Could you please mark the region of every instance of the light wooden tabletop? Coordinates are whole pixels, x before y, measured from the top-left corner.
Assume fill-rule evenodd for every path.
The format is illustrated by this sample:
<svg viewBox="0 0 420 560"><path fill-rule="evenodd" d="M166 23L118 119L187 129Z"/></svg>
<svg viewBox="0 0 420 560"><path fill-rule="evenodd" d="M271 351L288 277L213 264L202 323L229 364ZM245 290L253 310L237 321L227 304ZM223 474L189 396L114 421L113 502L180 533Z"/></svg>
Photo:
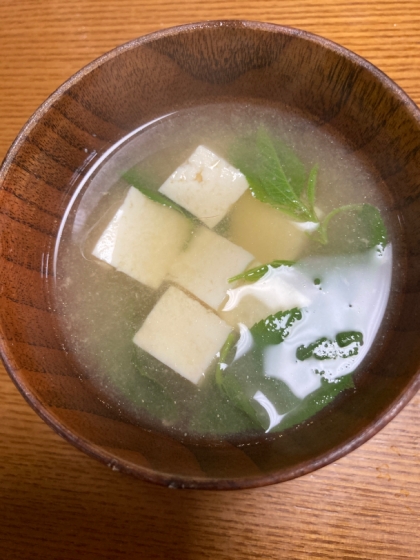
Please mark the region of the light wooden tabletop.
<svg viewBox="0 0 420 560"><path fill-rule="evenodd" d="M0 559L101 559L140 558L195 559L276 558L295 559L420 559L420 395L416 396L403 412L373 439L340 461L302 478L271 487L237 492L174 491L150 485L110 470L70 446L51 431L27 405L1 367L0 378ZM0 153L2 157L24 123L47 96L83 65L114 47L140 35L177 24L210 19L254 19L298 27L332 39L368 59L396 81L416 103L420 103L420 0L176 0L1 0L0 7Z"/></svg>

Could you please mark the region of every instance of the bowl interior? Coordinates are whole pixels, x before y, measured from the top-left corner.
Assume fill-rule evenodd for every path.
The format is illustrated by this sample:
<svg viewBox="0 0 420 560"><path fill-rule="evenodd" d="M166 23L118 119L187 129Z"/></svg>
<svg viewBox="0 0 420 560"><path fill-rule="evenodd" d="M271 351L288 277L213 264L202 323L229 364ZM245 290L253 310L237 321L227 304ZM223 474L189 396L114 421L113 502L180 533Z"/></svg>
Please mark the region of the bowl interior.
<svg viewBox="0 0 420 560"><path fill-rule="evenodd" d="M418 366L420 359L419 265L420 229L417 218L420 206L420 122L417 108L390 80L362 59L327 41L296 30L270 25L245 22L212 22L181 27L151 35L118 48L82 70L55 92L30 120L7 155L0 176L0 262L2 278L0 331L2 355L8 370L23 395L52 427L81 449L113 467L171 487L232 488L255 486L290 479L334 460L375 434L411 397L419 386ZM391 302L383 328L377 340L374 358L367 362L353 395L341 397L317 416L317 420L240 448L232 441L204 444L178 441L165 434L151 433L124 418L96 398L88 381L82 378L64 349L48 297L53 275L54 248L62 219L82 177L96 166L108 149L141 125L171 111L208 102L241 100L269 104L282 103L344 137L349 149L365 157L386 185L387 220L396 225L392 241L395 266Z"/></svg>

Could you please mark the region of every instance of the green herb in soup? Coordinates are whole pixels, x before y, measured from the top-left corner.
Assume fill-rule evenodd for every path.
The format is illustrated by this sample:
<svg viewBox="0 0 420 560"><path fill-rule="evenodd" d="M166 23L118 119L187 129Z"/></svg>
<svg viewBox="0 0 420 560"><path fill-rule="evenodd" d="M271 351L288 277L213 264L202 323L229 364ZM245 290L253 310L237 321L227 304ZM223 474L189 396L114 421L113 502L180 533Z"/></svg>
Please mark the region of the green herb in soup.
<svg viewBox="0 0 420 560"><path fill-rule="evenodd" d="M304 422L335 400L338 394L355 390L353 374L368 354L383 319L390 290L392 254L380 208L381 202L375 180L357 157L347 152L337 139L297 116L257 106L224 104L180 111L138 134L110 157L82 197L65 230L60 249L56 302L69 349L78 357L82 368L98 387L101 397L136 420L183 437L236 436L244 441L265 432L277 432Z"/></svg>

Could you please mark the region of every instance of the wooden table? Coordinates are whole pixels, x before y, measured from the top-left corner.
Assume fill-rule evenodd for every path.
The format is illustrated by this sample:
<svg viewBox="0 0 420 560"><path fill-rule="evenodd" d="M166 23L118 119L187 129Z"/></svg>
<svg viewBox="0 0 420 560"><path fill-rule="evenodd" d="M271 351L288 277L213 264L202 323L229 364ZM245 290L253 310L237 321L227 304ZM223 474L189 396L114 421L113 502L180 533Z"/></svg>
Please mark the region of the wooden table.
<svg viewBox="0 0 420 560"><path fill-rule="evenodd" d="M225 493L169 490L147 484L110 470L71 447L51 431L26 404L2 368L0 372L0 559L94 559L147 558L188 559L205 558L226 559L245 558L326 559L420 559L420 394L381 433L347 457L305 477L269 488ZM106 51L133 38L166 27L198 20L240 18L268 21L298 27L332 39L367 58L395 80L418 104L420 100L420 0L195 0L51 0L2 0L0 9L0 153L2 157L22 126L42 101L76 70Z"/></svg>

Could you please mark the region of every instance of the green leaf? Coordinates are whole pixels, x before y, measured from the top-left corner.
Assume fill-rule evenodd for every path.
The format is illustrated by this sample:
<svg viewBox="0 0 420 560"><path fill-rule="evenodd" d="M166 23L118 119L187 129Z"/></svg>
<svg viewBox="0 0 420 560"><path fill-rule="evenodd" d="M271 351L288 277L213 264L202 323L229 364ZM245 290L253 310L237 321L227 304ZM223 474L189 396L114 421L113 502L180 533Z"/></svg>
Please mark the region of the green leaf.
<svg viewBox="0 0 420 560"><path fill-rule="evenodd" d="M222 373L225 368L227 356L232 348L236 343L238 339L238 334L233 330L228 336L221 350L218 362L216 368L215 379L218 386L222 387L223 383L223 375Z"/></svg>
<svg viewBox="0 0 420 560"><path fill-rule="evenodd" d="M357 343L352 346L348 347L346 347L346 350L341 349L339 352L339 356L342 358L347 358L358 355L360 345Z"/></svg>
<svg viewBox="0 0 420 560"><path fill-rule="evenodd" d="M230 154L230 160L247 178L251 192L255 198L274 207L287 214L295 220L304 221L319 222L315 212L316 186L318 171L318 164L312 167L306 183L306 203L301 199L304 189L304 166L294 152L281 141L271 139L266 130L262 126L256 134L240 140L233 145ZM382 252L387 242L387 232L379 210L371 204L362 203L346 205L332 210L322 221L316 232L311 235L312 239L325 246L329 241L330 222L339 214L353 214L353 218L340 220L340 229L337 229L336 242L340 252L357 252L376 247Z"/></svg>
<svg viewBox="0 0 420 560"><path fill-rule="evenodd" d="M300 199L300 194L303 190L301 177L303 164L299 166L295 163L299 160L295 155L292 159L290 148L286 154L283 143L278 153L270 137L262 126L256 134L239 140L231 148L229 158L232 164L239 169L246 177L253 196L262 202L268 203L296 220L303 221L313 221L312 213ZM293 189L292 182L296 185L297 189ZM284 169L281 163L282 159L285 163Z"/></svg>
<svg viewBox="0 0 420 560"><path fill-rule="evenodd" d="M143 377L147 378L161 389L163 395L177 402L188 399L195 398L198 391L198 387L184 378L178 373L173 370L145 351L135 347L132 358L132 362L138 373Z"/></svg>
<svg viewBox="0 0 420 560"><path fill-rule="evenodd" d="M241 383L233 376L228 373L223 376L223 382L221 386L224 393L232 403L236 407L246 414L255 424L260 425L260 423L255 410L251 404L249 399L244 392Z"/></svg>
<svg viewBox="0 0 420 560"><path fill-rule="evenodd" d="M379 209L372 205L364 203L360 215L361 220L365 223L368 230L370 247L379 246L383 249L387 242L387 231L379 210Z"/></svg>
<svg viewBox="0 0 420 560"><path fill-rule="evenodd" d="M302 345L297 348L296 353L296 358L301 361L308 359L312 356L314 352L319 346L328 341L327 337L323 337L318 339L314 342L306 346Z"/></svg>
<svg viewBox="0 0 420 560"><path fill-rule="evenodd" d="M231 402L236 407L246 414L253 422L259 424L259 422L255 411L251 405L249 399L245 394L241 383L232 375L224 372L227 367L226 360L229 353L237 341L238 337L235 332L231 332L227 338L220 352L220 356L216 368L215 380L218 387Z"/></svg>
<svg viewBox="0 0 420 560"><path fill-rule="evenodd" d="M271 315L257 323L250 329L252 335L255 343L260 347L279 344L289 335L291 329L296 321L302 319L302 312L297 308L293 308L293 309Z"/></svg>
<svg viewBox="0 0 420 560"><path fill-rule="evenodd" d="M250 397L250 402L256 413L261 426L266 431L270 425L270 416L265 406L255 398L257 393L261 393L274 408L276 412L283 415L290 411L298 405L300 401L291 391L285 383L278 379L267 377L262 373L260 375L248 380L244 384L246 388L246 392Z"/></svg>
<svg viewBox="0 0 420 560"><path fill-rule="evenodd" d="M337 215L344 212L358 212L361 208L361 204L351 204L353 205L348 205L337 208L332 211L323 219L315 233L313 234L312 238L322 244L328 243L328 238L327 231L330 221Z"/></svg>
<svg viewBox="0 0 420 560"><path fill-rule="evenodd" d="M251 431L261 428L242 410L236 406L231 401L216 383L214 376L207 376L203 383L207 383L198 396L199 398L195 405L194 414L188 416L189 430L200 433L225 434L232 434Z"/></svg>
<svg viewBox="0 0 420 560"><path fill-rule="evenodd" d="M307 185L307 197L310 209L314 217L316 217L315 208L315 200L316 184L318 172L318 164L314 165L309 174Z"/></svg>
<svg viewBox="0 0 420 560"><path fill-rule="evenodd" d="M135 352L132 362L139 376L138 378L131 380L127 395L137 407L142 408L152 415L158 418L164 418L168 421L174 422L179 413L179 409L176 404L170 393L161 382L149 374L147 365L136 352Z"/></svg>
<svg viewBox="0 0 420 560"><path fill-rule="evenodd" d="M363 334L358 331L346 331L337 334L336 339L338 345L342 348L347 346L355 342L360 343L358 344L363 345Z"/></svg>
<svg viewBox="0 0 420 560"><path fill-rule="evenodd" d="M256 144L257 150L257 168L260 179L267 196L267 200L271 204L279 207L285 211L287 210L303 221L311 219L310 213L290 184L281 165L273 144L268 134L264 128L259 128L257 135L257 140Z"/></svg>
<svg viewBox="0 0 420 560"><path fill-rule="evenodd" d="M341 234L341 236L346 243L346 252L356 252L370 249L377 246L382 251L387 242L387 231L379 210L375 206L366 203L346 205L335 209L328 214L322 221L318 229L311 237L323 245L329 242L328 231L331 222L338 214L353 214L348 235Z"/></svg>
<svg viewBox="0 0 420 560"><path fill-rule="evenodd" d="M281 266L292 266L296 263L294 261L280 260L275 260L270 263L253 268L243 272L235 276L228 279L228 282L231 283L238 280L245 280L251 282L256 281L264 276L268 271L270 267L274 268L278 268Z"/></svg>
<svg viewBox="0 0 420 560"><path fill-rule="evenodd" d="M354 387L352 375L346 375L336 380L330 381L322 376L321 381L321 387L303 400L298 400L283 383L278 380L265 377L261 372L260 358L262 358L261 347L255 347L252 351L255 363L255 373L251 375L242 375L244 368L241 362L243 358L229 365L225 364L238 336L231 332L221 351L218 365L223 364L216 373L216 383L220 390L237 409L244 413L255 426L259 425L266 430L268 426L267 413L257 401L253 402L252 396L259 390L270 400L278 411L286 414L280 425L271 431L279 431L299 423L312 416L331 402L341 391ZM288 335L293 322L299 318L297 314L298 310L294 309L287 312L271 316L273 320L276 316L284 325L275 331L276 339L271 338L273 331L269 328L267 333L259 333L262 337L258 343L280 343Z"/></svg>
<svg viewBox="0 0 420 560"><path fill-rule="evenodd" d="M296 353L296 358L301 361L303 361L313 357L319 360L342 358L347 358L358 354L359 346L363 344L363 333L356 331L347 331L336 334L335 342L325 337L320 338L306 346L302 345L297 348ZM353 344L353 346L346 351L342 350Z"/></svg>
<svg viewBox="0 0 420 560"><path fill-rule="evenodd" d="M292 149L285 143L281 140L273 139L272 141L278 158L287 179L294 191L299 196L301 196L304 190L306 182L306 170L303 163Z"/></svg>
<svg viewBox="0 0 420 560"><path fill-rule="evenodd" d="M137 189L149 199L162 205L173 209L179 212L185 216L190 219L194 218L189 212L164 195L158 191L150 188L144 185L143 179L135 169L130 169L122 175L123 179L131 185Z"/></svg>
<svg viewBox="0 0 420 560"><path fill-rule="evenodd" d="M161 380L158 380L150 374L149 369L150 369L147 361L142 353L135 351L134 350L133 355L132 362L138 373L160 387L162 391L165 390L165 387Z"/></svg>
<svg viewBox="0 0 420 560"><path fill-rule="evenodd" d="M341 356L337 350L337 346L336 343L328 339L324 339L324 341L316 346L313 351L313 357L319 360L324 360L335 359L339 357L349 357L347 356Z"/></svg>
<svg viewBox="0 0 420 560"><path fill-rule="evenodd" d="M150 190L156 190L157 185L155 185L152 177L147 173L134 167L125 172L122 176L123 179L131 185L137 188L144 188Z"/></svg>
<svg viewBox="0 0 420 560"><path fill-rule="evenodd" d="M261 349L254 347L244 356L236 360L228 359L234 357L233 353L229 356L233 347L232 338L225 343L221 353L221 362L223 366L217 374L216 384L219 388L221 394L238 410L246 416L253 426L257 426L266 430L269 424L266 410L253 397L258 390L268 396L275 407L280 410L289 410L297 405L298 400L282 381L264 376L263 370L263 358ZM229 361L229 365L224 362Z"/></svg>
<svg viewBox="0 0 420 560"><path fill-rule="evenodd" d="M321 387L316 391L309 395L299 403L299 405L289 412L283 419L278 426L274 427L270 432L278 432L299 424L313 416L328 405L336 398L338 394L345 390L354 388L354 384L352 374L349 374L332 381L328 381L325 377L321 379Z"/></svg>
<svg viewBox="0 0 420 560"><path fill-rule="evenodd" d="M257 151L255 134L244 138L241 138L234 142L229 151L228 157L229 161L245 175L249 184L250 190L254 197L263 202L267 202L267 194L256 171L257 161Z"/></svg>

